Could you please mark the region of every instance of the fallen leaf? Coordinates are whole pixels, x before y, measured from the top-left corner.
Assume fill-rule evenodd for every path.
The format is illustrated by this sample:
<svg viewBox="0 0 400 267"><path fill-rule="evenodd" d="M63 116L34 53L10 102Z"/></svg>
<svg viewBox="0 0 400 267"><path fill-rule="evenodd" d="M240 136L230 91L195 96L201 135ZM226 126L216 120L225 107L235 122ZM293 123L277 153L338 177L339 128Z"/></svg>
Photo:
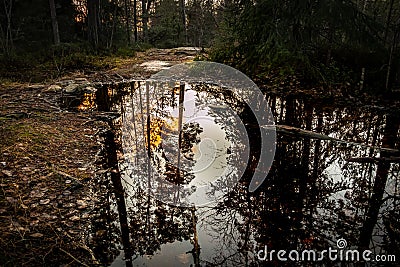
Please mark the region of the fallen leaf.
<svg viewBox="0 0 400 267"><path fill-rule="evenodd" d="M80 220L79 216L75 216L77 215L73 216L69 219L72 221L76 221Z"/></svg>
<svg viewBox="0 0 400 267"><path fill-rule="evenodd" d="M78 209L85 209L87 207L87 203L85 201L81 200L77 200L77 202L76 202L78 206Z"/></svg>
<svg viewBox="0 0 400 267"><path fill-rule="evenodd" d="M31 234L30 236L35 238L39 238L43 237L43 234L39 233L33 233L35 234Z"/></svg>
<svg viewBox="0 0 400 267"><path fill-rule="evenodd" d="M12 171L7 170L3 170L2 173L7 176L10 177L13 175Z"/></svg>
<svg viewBox="0 0 400 267"><path fill-rule="evenodd" d="M50 203L50 199L41 199L39 203L42 205L46 205Z"/></svg>

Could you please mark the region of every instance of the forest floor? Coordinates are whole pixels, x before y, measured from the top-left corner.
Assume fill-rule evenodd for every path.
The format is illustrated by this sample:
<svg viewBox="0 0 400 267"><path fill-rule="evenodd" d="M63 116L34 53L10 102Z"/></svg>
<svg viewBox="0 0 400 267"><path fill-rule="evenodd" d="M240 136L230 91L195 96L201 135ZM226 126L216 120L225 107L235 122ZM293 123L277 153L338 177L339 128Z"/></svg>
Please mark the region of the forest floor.
<svg viewBox="0 0 400 267"><path fill-rule="evenodd" d="M100 169L98 152L101 146L97 135L105 122L96 121L96 111L80 112L73 112L61 109L59 103L61 91L49 89L50 85L65 81L84 80L92 81L127 78L146 78L163 66L175 64L194 59L194 55L174 50L154 50L138 53L135 57L118 59L118 67L96 72L89 70L69 73L56 80L41 84L13 83L8 82L0 86L0 260L0 266L76 266L96 264L94 253L87 245L92 237L87 230L96 207L96 194L92 189L93 178ZM150 65L143 64L146 60Z"/></svg>
<svg viewBox="0 0 400 267"><path fill-rule="evenodd" d="M96 264L97 260L89 245L93 236L86 231L90 226L91 219L96 210L96 193L93 189L94 178L101 169L98 153L102 145L98 137L100 130L105 127L104 122L96 121L97 111L68 111L60 108L61 87L53 86L68 81L86 81L90 82L116 80L135 78L146 78L164 67L195 59L193 52L177 49L167 50L154 49L138 53L133 58L118 58L118 64L101 71L94 71L87 69L69 73L58 79L39 84L5 82L0 85L0 258L0 266L75 266ZM332 103L341 98L346 103L366 104L359 100L337 93L327 92L332 96L323 99ZM310 90L296 90L296 94L308 97L321 94ZM370 97L369 105L387 104L383 102L375 102L374 98ZM281 85L273 89L278 95L280 90ZM391 105L399 105L395 100ZM292 81L287 80L289 86Z"/></svg>

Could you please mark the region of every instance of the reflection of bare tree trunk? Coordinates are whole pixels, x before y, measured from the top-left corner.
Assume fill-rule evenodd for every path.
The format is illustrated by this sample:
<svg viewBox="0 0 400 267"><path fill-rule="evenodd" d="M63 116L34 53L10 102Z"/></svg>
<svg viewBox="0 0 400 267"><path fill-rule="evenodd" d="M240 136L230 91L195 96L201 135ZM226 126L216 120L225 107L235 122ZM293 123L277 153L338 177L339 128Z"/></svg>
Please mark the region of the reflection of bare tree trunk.
<svg viewBox="0 0 400 267"><path fill-rule="evenodd" d="M389 171L390 167L390 163L386 161L380 161L379 160L374 183L372 196L369 200L368 205L369 206L364 224L363 225L360 232L359 245L362 248L368 248L372 236L373 230L377 221L380 207L385 189ZM392 115L387 115L386 122L383 139L382 140L382 147L389 148L393 148L397 139L397 134L399 127L400 122L399 117ZM381 151L381 157L387 157L391 154L385 151Z"/></svg>
<svg viewBox="0 0 400 267"><path fill-rule="evenodd" d="M307 194L307 185L312 181L309 181L310 177L309 174L310 152L310 147L311 139L306 137L303 141L303 148L301 161L302 171L306 179L301 179L300 182L300 196L302 200L307 202L306 198ZM308 103L305 103L305 129L311 131L313 115L313 110L312 106ZM307 208L308 207L307 203L305 203Z"/></svg>
<svg viewBox="0 0 400 267"><path fill-rule="evenodd" d="M248 248L251 231L251 229L250 227L252 223L253 219L253 212L252 201L250 198L250 194L248 193L247 192L246 197L247 204L249 215L250 216L247 216L246 230L245 231L244 242L243 247L244 245L245 259L245 266L248 266L249 258L249 248Z"/></svg>
<svg viewBox="0 0 400 267"><path fill-rule="evenodd" d="M177 168L178 182L180 179L180 163L181 155L180 151L182 142L182 133L181 135L182 127L183 115L183 111L184 105L183 107L184 100L184 96L185 84L183 83L181 83L179 87L179 109L178 128L178 147L177 164Z"/></svg>
<svg viewBox="0 0 400 267"><path fill-rule="evenodd" d="M308 194L310 197L310 214L312 214L314 205L316 201L316 196L317 194L316 189L316 182L319 175L320 154L321 146L321 140L317 139L315 142L314 156L313 163L313 173L312 173L308 184L310 185L311 190L310 194ZM320 111L318 118L316 130L317 134L322 132L323 119L323 115Z"/></svg>
<svg viewBox="0 0 400 267"><path fill-rule="evenodd" d="M295 99L292 97L290 96L286 98L286 107L285 120L285 124L297 127L299 126L298 123L297 118L296 120L295 114L296 106L295 108L296 103Z"/></svg>
<svg viewBox="0 0 400 267"><path fill-rule="evenodd" d="M144 141L143 147L144 153L148 155L148 149L146 152L146 146L148 147L150 139L147 137L146 139L147 132L145 129L145 124L143 116L144 116L143 103L142 95L141 84L142 83L138 82L139 97L140 113L142 128L143 139L148 141ZM149 188L150 178L150 159L147 155L147 157L145 157L147 166L148 185L147 200L146 221L145 228L146 228L145 232L149 234L150 228L150 191L149 193L150 187ZM147 122L147 129L150 129L149 119ZM148 86L146 83L146 96L148 93ZM147 118L150 119L149 112L147 111ZM149 107L149 104L145 106ZM147 101L148 103L148 99L147 97Z"/></svg>
<svg viewBox="0 0 400 267"><path fill-rule="evenodd" d="M194 237L193 240L193 245L194 247L192 253L194 261L194 266L197 267L201 266L200 263L200 246L198 242L197 225L197 218L195 212L196 211L195 207L193 207L191 208L192 216L192 224Z"/></svg>
<svg viewBox="0 0 400 267"><path fill-rule="evenodd" d="M377 138L378 140L378 135L380 131L380 126L379 128L382 119L381 116L378 116L375 126L375 130L373 133L372 141L371 145L374 146L376 146ZM371 192L372 192L371 188L372 182L372 176L373 166L371 163L367 165L369 166L368 170L368 185L369 199L371 196ZM369 157L372 157L374 152L374 149L371 148L369 152Z"/></svg>
<svg viewBox="0 0 400 267"><path fill-rule="evenodd" d="M135 94L135 82L132 82L131 85L131 98L132 116L132 121L134 129L135 150L136 154L138 153L139 149L138 141L138 137L136 123L135 106L133 99ZM135 161L137 165L138 163L138 155L135 155Z"/></svg>
<svg viewBox="0 0 400 267"><path fill-rule="evenodd" d="M53 33L54 41L55 46L60 44L60 37L59 33L58 24L56 16L56 11L55 4L54 0L49 0L51 17Z"/></svg>
<svg viewBox="0 0 400 267"><path fill-rule="evenodd" d="M147 160L146 158L147 164L147 179L148 177L147 184L147 208L146 225L148 228L147 234L148 233L149 235L150 231L150 212L151 198L150 200L151 192L151 165L150 167L151 161L151 139L150 141L151 133L150 115L149 92L149 84L150 83L146 82L146 106L147 128L146 134L147 138Z"/></svg>
<svg viewBox="0 0 400 267"><path fill-rule="evenodd" d="M116 199L120 225L121 229L121 237L125 255L126 261L126 266L132 266L132 258L133 252L130 243L129 231L129 227L127 217L127 213L125 200L124 191L121 180L121 175L118 168L117 149L115 142L115 137L113 132L110 129L106 134L106 138L105 142L107 151L107 156L108 166L111 170L111 179L113 186Z"/></svg>
<svg viewBox="0 0 400 267"><path fill-rule="evenodd" d="M150 182L151 184L150 177L150 169L151 149L151 120L150 116L149 89L149 84L150 83L146 82L146 110L147 124L146 133L147 139L146 137L147 143L147 148L148 164L147 162L148 170L148 187L150 190Z"/></svg>

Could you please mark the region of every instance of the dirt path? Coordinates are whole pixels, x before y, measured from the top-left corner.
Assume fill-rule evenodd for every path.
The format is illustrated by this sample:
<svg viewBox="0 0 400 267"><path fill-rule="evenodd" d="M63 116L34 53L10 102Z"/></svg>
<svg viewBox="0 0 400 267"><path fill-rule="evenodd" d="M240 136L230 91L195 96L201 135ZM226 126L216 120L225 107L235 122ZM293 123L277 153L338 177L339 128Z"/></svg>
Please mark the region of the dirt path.
<svg viewBox="0 0 400 267"><path fill-rule="evenodd" d="M158 50L154 49L143 53L139 53L135 59L125 59L119 68L91 74L73 73L50 84L14 84L0 87L0 248L0 266L70 266L90 265L98 262L88 245L95 234L87 230L96 213L96 192L92 192L98 166L96 162L101 145L97 134L104 124L93 119L97 112L70 112L60 109L59 102L61 87L75 81L93 81L116 80L126 78L145 78L163 68L179 63L192 60L197 52L181 50Z"/></svg>

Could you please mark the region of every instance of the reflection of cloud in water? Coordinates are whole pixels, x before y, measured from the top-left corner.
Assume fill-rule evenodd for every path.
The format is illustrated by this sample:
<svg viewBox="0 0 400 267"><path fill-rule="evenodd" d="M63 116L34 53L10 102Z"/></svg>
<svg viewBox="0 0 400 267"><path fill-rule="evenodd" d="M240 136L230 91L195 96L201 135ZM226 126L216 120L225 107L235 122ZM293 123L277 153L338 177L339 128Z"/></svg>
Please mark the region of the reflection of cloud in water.
<svg viewBox="0 0 400 267"><path fill-rule="evenodd" d="M195 179L191 181L190 186L194 185L198 186L210 183L222 176L227 165L227 151L230 146L230 142L226 138L225 132L221 128L221 126L217 125L214 121L206 120L206 123L200 123L204 130L200 135L201 141L195 148L195 158L196 162L191 171L195 174Z"/></svg>

